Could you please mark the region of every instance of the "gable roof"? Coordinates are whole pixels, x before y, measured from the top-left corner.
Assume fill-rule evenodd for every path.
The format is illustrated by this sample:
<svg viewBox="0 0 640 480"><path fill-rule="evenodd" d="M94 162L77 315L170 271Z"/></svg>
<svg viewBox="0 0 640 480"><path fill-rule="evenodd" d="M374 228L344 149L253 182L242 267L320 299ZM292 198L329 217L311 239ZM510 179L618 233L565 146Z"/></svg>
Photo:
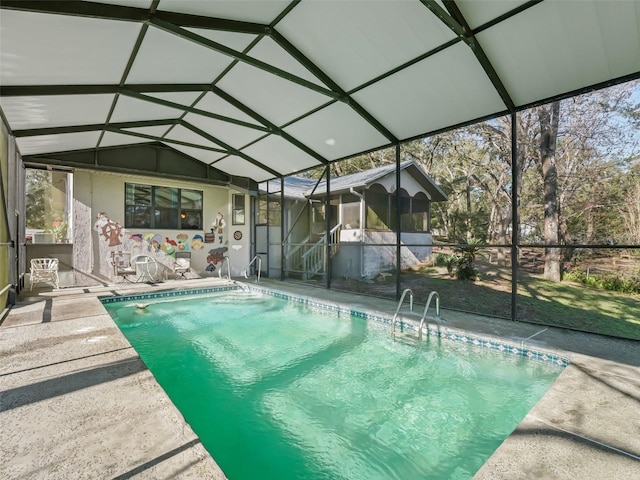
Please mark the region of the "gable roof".
<svg viewBox="0 0 640 480"><path fill-rule="evenodd" d="M121 0L70 1L3 0L0 4L0 111L26 162L68 162L67 152L86 152L87 158L104 148L161 143L231 177L246 177L258 182L293 174L349 156L525 108L537 103L640 77L640 0L601 0L561 1L545 0L483 1L471 0L339 1ZM138 166L134 154L128 163Z"/></svg>
<svg viewBox="0 0 640 480"><path fill-rule="evenodd" d="M374 184L392 176L395 180L395 163L385 165L375 168L338 177L332 178L330 184L332 194L348 193L353 189L362 191ZM317 181L317 180L293 176L284 178L284 197L289 198L299 199L310 198L322 198L326 196L326 180ZM448 197L416 161L411 160L400 163L400 171L406 171L419 185L425 191L432 202L446 201ZM262 193L266 193L266 185L268 184L269 193L278 193L282 190L280 180L272 180L263 185ZM395 192L395 182L393 181L389 193Z"/></svg>

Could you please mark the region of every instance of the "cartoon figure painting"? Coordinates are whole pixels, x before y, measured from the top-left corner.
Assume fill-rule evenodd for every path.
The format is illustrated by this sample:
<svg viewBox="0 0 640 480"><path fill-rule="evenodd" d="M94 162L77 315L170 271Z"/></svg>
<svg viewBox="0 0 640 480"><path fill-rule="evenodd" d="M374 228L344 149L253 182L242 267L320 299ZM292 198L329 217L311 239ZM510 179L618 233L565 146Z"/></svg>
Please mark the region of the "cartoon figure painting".
<svg viewBox="0 0 640 480"><path fill-rule="evenodd" d="M220 212L218 212L216 217L212 225L212 233L216 233L218 236L219 244L223 244L223 239L224 229L226 226L226 222L224 219L224 215Z"/></svg>
<svg viewBox="0 0 640 480"><path fill-rule="evenodd" d="M206 267L206 271L212 272L216 270L216 264L220 263L224 259L224 254L229 249L226 247L220 247L218 248L209 250L208 254L207 259L208 266Z"/></svg>
<svg viewBox="0 0 640 480"><path fill-rule="evenodd" d="M189 235L185 233L181 233L177 235L177 249L181 251L187 251L190 249L190 245L188 239L189 239Z"/></svg>
<svg viewBox="0 0 640 480"><path fill-rule="evenodd" d="M191 243L191 248L194 250L199 250L203 248L204 246L204 240L202 235L198 234L194 235L192 240Z"/></svg>
<svg viewBox="0 0 640 480"><path fill-rule="evenodd" d="M123 236L122 227L118 222L111 221L105 212L100 212L97 216L94 225L94 229L100 237L104 237L105 240L108 241L108 246L111 247L121 245L121 237Z"/></svg>

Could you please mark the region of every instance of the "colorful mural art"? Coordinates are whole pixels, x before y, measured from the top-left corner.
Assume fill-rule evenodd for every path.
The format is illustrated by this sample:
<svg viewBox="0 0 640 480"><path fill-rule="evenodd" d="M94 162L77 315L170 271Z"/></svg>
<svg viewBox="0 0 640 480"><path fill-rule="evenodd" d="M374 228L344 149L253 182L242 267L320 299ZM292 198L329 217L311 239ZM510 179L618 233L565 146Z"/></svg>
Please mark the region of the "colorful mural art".
<svg viewBox="0 0 640 480"><path fill-rule="evenodd" d="M189 235L185 233L181 233L177 235L177 249L180 251L186 251L190 250Z"/></svg>
<svg viewBox="0 0 640 480"><path fill-rule="evenodd" d="M224 235L224 230L226 226L226 222L224 219L224 215L220 212L218 212L214 221L212 224L212 233L217 234L218 238L218 243L221 244L223 243Z"/></svg>
<svg viewBox="0 0 640 480"><path fill-rule="evenodd" d="M206 267L206 271L210 272L214 272L216 269L216 265L222 262L224 258L224 254L228 251L228 247L221 247L209 250L208 254L207 259L208 266Z"/></svg>
<svg viewBox="0 0 640 480"><path fill-rule="evenodd" d="M105 212L100 212L96 217L96 221L94 224L94 229L104 240L108 242L108 246L111 247L121 245L121 237L124 235L122 226L117 222L110 220Z"/></svg>
<svg viewBox="0 0 640 480"><path fill-rule="evenodd" d="M124 228L116 221L111 220L105 212L100 212L96 217L93 229L98 233L98 253L100 260L97 273L105 277L114 278L114 271L112 263L113 252L128 252L132 259L139 255L147 255L153 258L166 269L172 271L174 266L174 259L171 253L175 254L176 241L166 241L161 235L152 233L135 233L127 235Z"/></svg>
<svg viewBox="0 0 640 480"><path fill-rule="evenodd" d="M113 252L127 252L133 259L138 255L147 255L155 259L165 270L174 271L176 253L180 251L201 250L205 248L205 239L203 234L194 234L190 240L190 234L183 232L177 233L174 239L154 232L140 233L129 233L116 221L110 220L106 212L100 212L96 217L94 228L98 235L98 243L100 263L99 272L103 276L113 278L113 268L112 264ZM217 264L221 262L228 247L221 247L209 250L207 258L207 271L215 271ZM214 220L216 240L222 244L224 240L223 235L226 224L221 213Z"/></svg>
<svg viewBox="0 0 640 480"><path fill-rule="evenodd" d="M202 235L197 234L193 236L191 243L191 248L194 250L200 250L205 247L204 246L204 239Z"/></svg>

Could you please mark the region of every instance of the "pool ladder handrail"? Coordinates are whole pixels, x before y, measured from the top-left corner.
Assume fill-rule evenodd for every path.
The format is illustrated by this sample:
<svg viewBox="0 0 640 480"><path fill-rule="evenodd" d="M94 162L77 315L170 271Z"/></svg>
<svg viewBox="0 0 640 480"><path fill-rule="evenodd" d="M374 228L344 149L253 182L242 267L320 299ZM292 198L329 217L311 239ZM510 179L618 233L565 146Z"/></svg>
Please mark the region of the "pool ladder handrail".
<svg viewBox="0 0 640 480"><path fill-rule="evenodd" d="M411 289L408 288L403 291L396 310L394 315L392 319L392 335L395 339L395 326L398 315L405 298L406 294L409 293L410 297L410 311L413 312L413 297L414 299L413 293Z"/></svg>
<svg viewBox="0 0 640 480"><path fill-rule="evenodd" d="M429 308L432 300L435 295L436 301L435 303L436 315L435 319L438 323L440 320L440 300L439 295L437 291L432 291L429 295L424 311L422 318L419 325L418 332L418 339L422 341L422 331Z"/></svg>
<svg viewBox="0 0 640 480"><path fill-rule="evenodd" d="M257 276L256 283L259 283L260 279L261 272L262 260L260 256L256 254L253 258L243 271L243 276L248 279L248 272L253 263L257 261Z"/></svg>
<svg viewBox="0 0 640 480"><path fill-rule="evenodd" d="M231 279L231 273L230 260L228 256L224 256L220 266L218 270L218 277L222 279L222 268L224 264L224 263L226 259L227 265L227 273L226 278L229 282Z"/></svg>

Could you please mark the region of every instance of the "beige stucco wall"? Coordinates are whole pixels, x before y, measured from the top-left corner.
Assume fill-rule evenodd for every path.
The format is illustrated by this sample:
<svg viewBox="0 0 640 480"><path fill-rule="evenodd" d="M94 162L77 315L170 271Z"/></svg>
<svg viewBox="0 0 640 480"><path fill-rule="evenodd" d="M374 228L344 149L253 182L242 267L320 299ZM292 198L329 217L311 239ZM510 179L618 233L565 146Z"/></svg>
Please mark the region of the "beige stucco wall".
<svg viewBox="0 0 640 480"><path fill-rule="evenodd" d="M225 186L217 186L149 177L85 171L76 171L74 175L74 262L76 270L81 271L79 280L88 285L93 281L104 281L112 279L112 268L109 261L111 250L126 250L130 246L129 239L133 234L157 234L163 239L170 239L178 243L178 234L187 234L188 249L191 253L191 264L194 271L201 275L212 275L206 271L208 254L211 249L226 247L232 270L232 276L238 276L248 263L250 247L249 197L246 198L247 211L245 225L232 225L231 206L232 194L245 193ZM124 229L124 191L126 182L158 186L186 188L203 191L203 216L204 230L132 229ZM100 212L105 212L110 220L118 223L123 227L120 245L110 245L110 241L93 228ZM192 241L195 234L203 237L209 232L218 211L224 215L226 225L221 244L216 234L215 243L204 243L201 249L192 248ZM156 258L160 263L167 264L172 262L172 258L166 258L163 254ZM241 240L234 240L234 232L240 232ZM226 264L223 271L226 274ZM133 253L141 253L137 250Z"/></svg>

